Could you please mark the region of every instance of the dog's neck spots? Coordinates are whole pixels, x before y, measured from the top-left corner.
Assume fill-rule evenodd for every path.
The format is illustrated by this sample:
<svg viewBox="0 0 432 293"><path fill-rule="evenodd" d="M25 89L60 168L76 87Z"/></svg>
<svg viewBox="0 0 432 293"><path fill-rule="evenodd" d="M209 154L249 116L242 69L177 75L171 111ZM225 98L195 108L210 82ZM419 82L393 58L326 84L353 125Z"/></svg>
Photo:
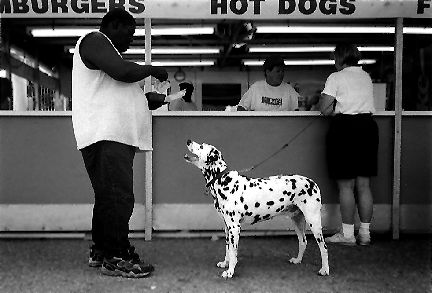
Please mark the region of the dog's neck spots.
<svg viewBox="0 0 432 293"><path fill-rule="evenodd" d="M224 163L218 163L218 164L214 166L210 166L209 168L205 169L202 170L204 177L207 183L211 182L216 176L227 169L227 167L226 163L222 162Z"/></svg>

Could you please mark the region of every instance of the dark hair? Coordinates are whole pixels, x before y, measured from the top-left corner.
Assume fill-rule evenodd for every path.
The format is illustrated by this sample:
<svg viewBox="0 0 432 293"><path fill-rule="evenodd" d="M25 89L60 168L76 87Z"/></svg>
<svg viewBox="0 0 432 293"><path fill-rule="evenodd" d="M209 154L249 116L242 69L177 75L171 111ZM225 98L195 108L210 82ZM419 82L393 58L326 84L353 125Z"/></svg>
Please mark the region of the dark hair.
<svg viewBox="0 0 432 293"><path fill-rule="evenodd" d="M264 62L263 67L264 71L268 70L272 70L273 68L277 66L281 66L284 67L284 60L281 56L277 55L275 55L268 57Z"/></svg>
<svg viewBox="0 0 432 293"><path fill-rule="evenodd" d="M127 25L132 25L136 26L136 24L135 20L131 14L130 14L125 10L121 8L115 8L106 13L102 19L101 26L101 28L105 28L111 23L116 21Z"/></svg>
<svg viewBox="0 0 432 293"><path fill-rule="evenodd" d="M192 94L194 90L194 86L190 83L186 82L183 82L179 84L180 91L181 90L185 89L186 91L185 96L184 94L183 99L187 102L191 102L191 100Z"/></svg>
<svg viewBox="0 0 432 293"><path fill-rule="evenodd" d="M353 66L358 65L359 60L361 59L361 55L357 47L352 44L339 44L335 47L334 54L333 52L335 59L338 59L341 65L345 64L349 66Z"/></svg>

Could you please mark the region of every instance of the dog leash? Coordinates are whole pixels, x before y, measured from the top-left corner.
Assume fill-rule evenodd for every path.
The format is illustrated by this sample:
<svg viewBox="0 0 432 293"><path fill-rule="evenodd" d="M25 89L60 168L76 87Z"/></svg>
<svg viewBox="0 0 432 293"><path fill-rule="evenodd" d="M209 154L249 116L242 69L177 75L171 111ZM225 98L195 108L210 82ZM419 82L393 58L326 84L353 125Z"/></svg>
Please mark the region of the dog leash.
<svg viewBox="0 0 432 293"><path fill-rule="evenodd" d="M248 168L246 168L236 171L239 173L246 173L251 171L259 166L268 160L275 156L284 149L289 146L289 144L293 142L298 136L308 129L311 125L317 121L317 119L314 119L299 132L280 148L269 156L260 162ZM229 173L229 171L227 167L224 171L220 172L210 181L206 184L205 188L205 192L206 196L211 194L210 189L211 186L224 175L228 173ZM320 116L323 114L319 115Z"/></svg>
<svg viewBox="0 0 432 293"><path fill-rule="evenodd" d="M240 173L245 173L249 172L253 170L264 163L265 162L275 156L287 147L298 137L304 132L313 124L317 121L318 121L318 119L314 119L286 143L281 147L269 156L264 159L258 163L248 168L245 168L238 171ZM326 110L331 107L329 106L334 106L334 103L330 103L324 110ZM318 117L324 116L322 112Z"/></svg>

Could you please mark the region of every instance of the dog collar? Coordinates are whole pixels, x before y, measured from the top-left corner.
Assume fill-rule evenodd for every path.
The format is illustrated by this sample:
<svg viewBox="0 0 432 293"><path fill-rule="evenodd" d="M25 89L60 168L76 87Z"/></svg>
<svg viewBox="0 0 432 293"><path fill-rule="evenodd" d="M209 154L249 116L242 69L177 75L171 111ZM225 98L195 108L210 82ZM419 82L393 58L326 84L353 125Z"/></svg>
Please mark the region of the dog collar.
<svg viewBox="0 0 432 293"><path fill-rule="evenodd" d="M206 188L208 188L216 182L216 180L220 179L223 176L228 173L229 173L229 171L227 167L224 171L222 171L217 174L216 175L211 181L206 184Z"/></svg>

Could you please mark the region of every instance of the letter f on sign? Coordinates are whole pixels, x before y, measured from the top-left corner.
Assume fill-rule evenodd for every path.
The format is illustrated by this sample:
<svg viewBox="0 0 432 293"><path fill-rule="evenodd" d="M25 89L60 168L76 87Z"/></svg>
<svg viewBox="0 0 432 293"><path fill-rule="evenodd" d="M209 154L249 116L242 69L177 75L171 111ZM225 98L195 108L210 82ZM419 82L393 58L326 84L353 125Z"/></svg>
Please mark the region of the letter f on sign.
<svg viewBox="0 0 432 293"><path fill-rule="evenodd" d="M428 3L432 0L418 0L417 13L418 14L424 14L425 10L425 8L430 8L430 3Z"/></svg>

